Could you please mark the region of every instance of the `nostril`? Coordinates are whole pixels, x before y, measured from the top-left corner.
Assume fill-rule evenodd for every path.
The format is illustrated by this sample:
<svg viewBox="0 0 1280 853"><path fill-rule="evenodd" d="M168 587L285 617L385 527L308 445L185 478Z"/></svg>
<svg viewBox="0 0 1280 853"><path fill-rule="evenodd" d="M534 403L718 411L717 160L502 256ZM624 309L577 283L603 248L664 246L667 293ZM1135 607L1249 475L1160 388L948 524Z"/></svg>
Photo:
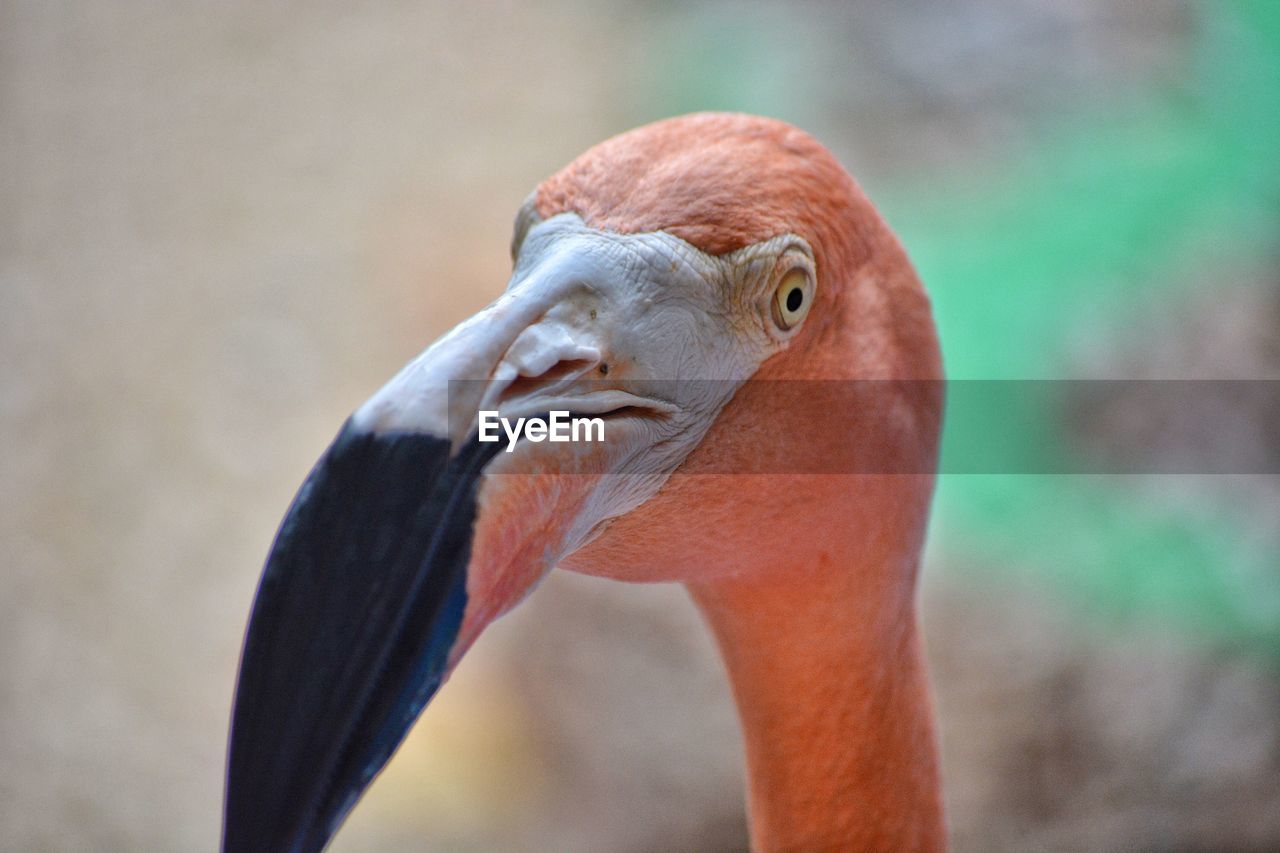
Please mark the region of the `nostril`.
<svg viewBox="0 0 1280 853"><path fill-rule="evenodd" d="M590 370L595 364L594 360L580 359L559 360L549 368L536 376L518 375L507 388L507 394L513 397L517 397L539 391L562 380L571 379Z"/></svg>

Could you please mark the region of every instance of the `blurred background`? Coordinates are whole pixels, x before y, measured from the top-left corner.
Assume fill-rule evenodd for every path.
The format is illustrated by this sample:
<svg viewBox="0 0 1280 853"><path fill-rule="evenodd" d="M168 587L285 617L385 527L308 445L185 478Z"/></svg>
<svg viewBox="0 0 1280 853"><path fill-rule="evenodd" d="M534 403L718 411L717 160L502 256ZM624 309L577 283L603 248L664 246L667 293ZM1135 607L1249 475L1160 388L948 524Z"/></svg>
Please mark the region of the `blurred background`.
<svg viewBox="0 0 1280 853"><path fill-rule="evenodd" d="M950 374L967 378L1280 378L1280 5L1270 0L858 0L854 2L373 3L3 2L0 6L0 769L0 846L6 850L209 851L217 846L226 727L242 631L266 549L291 495L346 415L427 342L496 296L507 280L510 219L529 189L592 143L646 121L697 109L739 109L785 118L815 133L851 169L903 239L933 294ZM956 850L1280 850L1280 479L1275 476L946 476L941 481L921 595L937 693L950 820ZM332 846L335 851L744 851L738 730L719 663L681 588L624 586L558 573L478 644ZM1162 423L1129 413L1107 447L1122 454L1162 439ZM1047 425L1095 442L1107 401L1082 401L1073 420L1042 412ZM1274 440L1277 412L1240 411L1244 432Z"/></svg>

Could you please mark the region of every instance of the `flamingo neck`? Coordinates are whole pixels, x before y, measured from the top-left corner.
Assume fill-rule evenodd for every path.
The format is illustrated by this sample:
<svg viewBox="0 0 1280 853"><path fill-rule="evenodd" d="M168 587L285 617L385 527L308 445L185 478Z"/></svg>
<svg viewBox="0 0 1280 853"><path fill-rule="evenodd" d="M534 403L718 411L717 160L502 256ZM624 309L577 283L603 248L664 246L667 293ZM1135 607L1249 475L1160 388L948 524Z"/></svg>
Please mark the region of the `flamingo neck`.
<svg viewBox="0 0 1280 853"><path fill-rule="evenodd" d="M914 607L915 556L907 567L843 571L826 557L823 565L766 574L750 573L690 585L691 594L710 624L727 665L743 727L746 750L751 843L753 851L832 850L938 851L946 847L931 704Z"/></svg>

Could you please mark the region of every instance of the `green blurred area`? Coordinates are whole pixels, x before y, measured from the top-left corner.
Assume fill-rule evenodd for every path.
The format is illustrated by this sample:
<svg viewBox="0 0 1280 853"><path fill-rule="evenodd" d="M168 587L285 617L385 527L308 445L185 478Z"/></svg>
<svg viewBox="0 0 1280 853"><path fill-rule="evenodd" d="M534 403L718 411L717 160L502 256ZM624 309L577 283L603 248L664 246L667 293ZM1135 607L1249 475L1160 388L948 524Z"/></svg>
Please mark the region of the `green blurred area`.
<svg viewBox="0 0 1280 853"><path fill-rule="evenodd" d="M1153 300L1177 298L1177 289L1197 286L1188 269L1211 273L1227 259L1271 258L1280 230L1280 5L1264 0L1200 4L1192 85L1173 92L1161 86L1118 104L1100 103L1083 115L1047 117L1035 151L991 171L984 186L969 195L927 198L921 191L890 192L883 202L933 292L948 369L952 377L1072 377L1063 359L1073 325L1110 319L1110 334L1124 335L1128 316ZM940 488L940 547L990 549L1004 557L993 564L1045 578L1093 614L1169 619L1193 632L1259 647L1271 656L1280 654L1280 551L1252 544L1233 516L1206 505L1160 511L1129 486L1128 477L943 476ZM982 419L951 421L944 453L963 452L965 443L982 441ZM1061 430L1054 407L1044 407L1038 429Z"/></svg>

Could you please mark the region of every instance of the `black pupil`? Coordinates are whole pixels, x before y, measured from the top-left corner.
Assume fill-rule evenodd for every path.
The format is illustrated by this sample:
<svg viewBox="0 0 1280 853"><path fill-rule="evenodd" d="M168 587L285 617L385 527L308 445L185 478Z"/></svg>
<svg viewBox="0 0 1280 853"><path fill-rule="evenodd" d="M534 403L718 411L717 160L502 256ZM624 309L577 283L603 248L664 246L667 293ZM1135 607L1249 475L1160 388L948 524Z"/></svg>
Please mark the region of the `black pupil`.
<svg viewBox="0 0 1280 853"><path fill-rule="evenodd" d="M797 312L803 303L803 293L801 288L796 287L790 290L786 298L786 307L789 312Z"/></svg>

